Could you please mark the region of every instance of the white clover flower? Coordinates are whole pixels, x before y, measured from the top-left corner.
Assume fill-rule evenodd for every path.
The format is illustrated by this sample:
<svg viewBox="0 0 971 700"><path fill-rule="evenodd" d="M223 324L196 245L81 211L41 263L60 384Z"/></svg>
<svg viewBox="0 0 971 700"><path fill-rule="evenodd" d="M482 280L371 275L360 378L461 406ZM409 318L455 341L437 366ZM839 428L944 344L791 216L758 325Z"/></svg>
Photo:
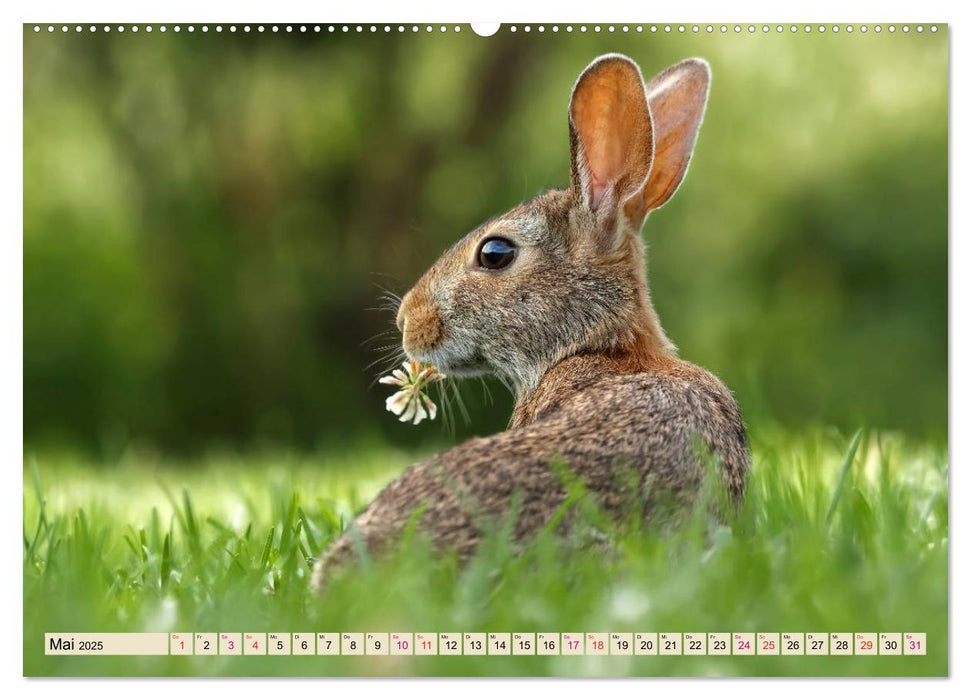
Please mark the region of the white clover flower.
<svg viewBox="0 0 971 700"><path fill-rule="evenodd" d="M426 387L445 378L434 366L426 366L414 360L408 360L403 363L404 371L397 369L390 375L380 378L379 383L402 387L386 400L386 409L399 416L401 422L410 421L416 425L426 418L433 420L437 414L437 406L425 392Z"/></svg>

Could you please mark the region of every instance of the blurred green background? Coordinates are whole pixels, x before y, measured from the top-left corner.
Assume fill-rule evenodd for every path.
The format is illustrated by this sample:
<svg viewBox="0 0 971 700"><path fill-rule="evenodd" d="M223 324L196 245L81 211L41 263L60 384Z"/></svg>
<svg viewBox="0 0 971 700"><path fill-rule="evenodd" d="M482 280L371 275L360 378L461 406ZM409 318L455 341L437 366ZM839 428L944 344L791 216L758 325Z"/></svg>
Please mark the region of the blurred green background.
<svg viewBox="0 0 971 700"><path fill-rule="evenodd" d="M391 313L376 310L383 287L402 294L447 246L483 220L569 178L566 102L579 71L598 54L620 50L638 61L647 77L685 56L703 56L713 67L711 99L690 172L683 189L646 226L653 296L664 326L685 358L714 370L735 392L750 424L877 426L943 440L947 415L947 29L931 34L735 33L509 32L482 39L463 26L461 32L293 33L24 33L24 439L29 448L69 447L109 461L134 444L187 455L215 448L250 449L280 445L307 451L374 439L405 446L501 430L512 399L494 384L491 404L476 381L466 391L472 421L446 436L437 423L414 429L391 420L369 365L397 335L367 341L394 326Z"/></svg>

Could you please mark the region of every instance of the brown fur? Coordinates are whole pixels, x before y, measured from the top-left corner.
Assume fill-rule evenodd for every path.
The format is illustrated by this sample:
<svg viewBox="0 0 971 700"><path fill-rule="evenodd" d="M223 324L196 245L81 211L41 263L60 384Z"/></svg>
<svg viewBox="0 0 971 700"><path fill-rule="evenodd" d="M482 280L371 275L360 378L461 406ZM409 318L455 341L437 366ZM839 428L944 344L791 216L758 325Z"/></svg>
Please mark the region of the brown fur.
<svg viewBox="0 0 971 700"><path fill-rule="evenodd" d="M644 247L638 232L649 210L661 206L679 186L687 169L707 97L709 71L705 62L690 59L664 71L644 89L634 62L613 54L594 61L577 82L571 102L571 188L546 193L475 229L446 252L403 299L397 319L407 354L453 375L494 372L512 386L517 396L508 431L475 439L413 465L389 485L320 559L314 570L315 585L322 587L330 571L350 557L357 547L378 553L393 543L415 511L422 508L418 524L439 547L454 550L463 559L473 553L487 525L508 515L515 495L522 499L515 524L516 538L526 539L547 525L567 496L554 464L561 464L582 481L607 512L620 516L631 503L630 484L618 476L626 469L636 472L638 493L646 496L644 516L649 518L661 496L689 505L699 493L707 463L699 445L715 457L726 490L736 501L742 497L750 464L742 418L730 392L709 372L678 359L657 318L648 292ZM515 261L503 270L482 270L476 259L481 242L498 235L517 244Z"/></svg>

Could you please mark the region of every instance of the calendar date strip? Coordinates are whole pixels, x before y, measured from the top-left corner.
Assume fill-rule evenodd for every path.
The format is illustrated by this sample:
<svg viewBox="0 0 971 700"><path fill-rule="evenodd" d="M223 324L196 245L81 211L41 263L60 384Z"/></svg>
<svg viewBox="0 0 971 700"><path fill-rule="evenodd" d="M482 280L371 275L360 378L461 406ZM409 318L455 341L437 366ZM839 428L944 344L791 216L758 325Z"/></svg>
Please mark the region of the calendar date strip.
<svg viewBox="0 0 971 700"><path fill-rule="evenodd" d="M368 632L300 633L265 632L251 633L46 633L45 655L93 656L541 656L926 656L926 634L909 632L835 632L799 633L660 632L514 633L489 632L421 633Z"/></svg>

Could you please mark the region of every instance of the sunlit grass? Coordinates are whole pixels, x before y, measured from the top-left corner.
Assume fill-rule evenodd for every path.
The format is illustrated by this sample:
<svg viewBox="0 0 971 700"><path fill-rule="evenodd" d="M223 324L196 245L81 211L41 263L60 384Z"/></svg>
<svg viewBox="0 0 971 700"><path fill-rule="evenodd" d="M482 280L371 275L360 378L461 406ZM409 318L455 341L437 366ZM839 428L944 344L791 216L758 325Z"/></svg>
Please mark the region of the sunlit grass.
<svg viewBox="0 0 971 700"><path fill-rule="evenodd" d="M756 430L753 477L742 510L728 522L712 522L704 505L676 534L647 531L633 519L606 528L611 547L580 549L545 534L518 555L500 527L488 536L478 556L463 569L449 556L435 556L419 536L409 537L387 561L365 561L335 578L319 601L307 590L312 559L339 532L343 524L410 460L408 455L373 449L322 458L214 457L197 464L173 465L136 457L105 471L64 458L29 457L24 471L24 673L68 675L109 674L343 674L644 675L665 674L922 675L947 673L947 458L945 448L912 443L892 435L851 437L821 432L798 436ZM317 657L95 658L45 657L41 651L44 631L186 631L190 632L441 631L563 632L612 631L927 632L927 657Z"/></svg>

